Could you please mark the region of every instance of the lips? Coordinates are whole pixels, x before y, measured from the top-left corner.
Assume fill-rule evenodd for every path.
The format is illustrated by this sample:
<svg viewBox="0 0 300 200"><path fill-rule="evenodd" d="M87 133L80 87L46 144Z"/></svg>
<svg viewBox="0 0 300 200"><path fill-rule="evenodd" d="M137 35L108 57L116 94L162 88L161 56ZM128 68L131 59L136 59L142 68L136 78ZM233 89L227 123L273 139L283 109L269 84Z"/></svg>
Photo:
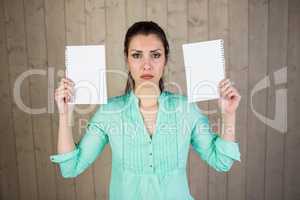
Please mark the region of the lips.
<svg viewBox="0 0 300 200"><path fill-rule="evenodd" d="M154 76L150 74L144 74L140 76L143 80L144 79L148 80L153 78Z"/></svg>

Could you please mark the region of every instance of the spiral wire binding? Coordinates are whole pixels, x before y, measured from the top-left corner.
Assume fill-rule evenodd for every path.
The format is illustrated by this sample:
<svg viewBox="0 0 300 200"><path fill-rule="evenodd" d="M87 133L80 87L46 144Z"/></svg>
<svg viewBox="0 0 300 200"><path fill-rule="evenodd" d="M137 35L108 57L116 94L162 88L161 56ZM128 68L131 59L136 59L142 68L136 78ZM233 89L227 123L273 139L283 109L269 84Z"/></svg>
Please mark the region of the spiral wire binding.
<svg viewBox="0 0 300 200"><path fill-rule="evenodd" d="M69 62L69 57L68 54L69 56L68 52L68 48L69 47L65 46L65 62L66 72L65 76L68 77ZM75 95L73 95L70 100L70 103L74 103L75 101Z"/></svg>
<svg viewBox="0 0 300 200"><path fill-rule="evenodd" d="M65 47L65 62L66 68L68 65L68 49L66 45Z"/></svg>
<svg viewBox="0 0 300 200"><path fill-rule="evenodd" d="M225 70L225 57L224 44L224 40L222 39L220 40L221 42L220 41L221 45L220 47L221 49L221 62L223 66L224 72Z"/></svg>

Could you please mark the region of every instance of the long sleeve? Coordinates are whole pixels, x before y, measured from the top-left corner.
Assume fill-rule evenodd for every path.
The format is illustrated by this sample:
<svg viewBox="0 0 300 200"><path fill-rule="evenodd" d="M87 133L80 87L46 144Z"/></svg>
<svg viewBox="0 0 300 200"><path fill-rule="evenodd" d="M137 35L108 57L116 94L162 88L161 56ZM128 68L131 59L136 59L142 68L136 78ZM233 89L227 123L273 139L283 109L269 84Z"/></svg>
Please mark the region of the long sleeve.
<svg viewBox="0 0 300 200"><path fill-rule="evenodd" d="M98 111L89 122L84 135L81 139L79 143L75 145L76 147L74 151L63 154L59 154L50 156L51 161L59 164L62 176L66 178L70 178L78 176L80 174L92 164L101 153L108 142L109 142L108 135L106 134L99 118L102 118L101 113L98 109Z"/></svg>
<svg viewBox="0 0 300 200"><path fill-rule="evenodd" d="M198 107L195 108L197 105L193 104L194 108L192 109L196 109L196 119L194 124L194 128L192 130L191 140L191 144L193 148L201 158L205 161L218 172L225 172L229 171L235 160L240 162L240 155L239 146L237 142L228 141L223 139L217 134L211 131L208 120L207 116L203 115Z"/></svg>

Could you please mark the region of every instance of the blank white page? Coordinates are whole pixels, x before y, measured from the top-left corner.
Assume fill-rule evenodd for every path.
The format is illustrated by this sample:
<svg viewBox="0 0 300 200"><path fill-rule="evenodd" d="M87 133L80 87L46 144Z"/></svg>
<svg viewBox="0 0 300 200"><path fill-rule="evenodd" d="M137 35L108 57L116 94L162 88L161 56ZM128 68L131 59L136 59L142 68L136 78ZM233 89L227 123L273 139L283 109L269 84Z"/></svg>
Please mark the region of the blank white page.
<svg viewBox="0 0 300 200"><path fill-rule="evenodd" d="M106 75L105 71L106 67L105 56L105 45L83 45L81 46L66 46L65 56L66 64L66 73L67 77L74 81L75 85L73 99L68 103L73 104L107 104L107 94Z"/></svg>
<svg viewBox="0 0 300 200"><path fill-rule="evenodd" d="M218 86L220 81L225 78L225 66L224 51L223 40L219 39L220 40L214 40L202 42L185 44L183 46L183 52L186 75L187 86L188 102L194 102L215 99L219 98L219 93Z"/></svg>

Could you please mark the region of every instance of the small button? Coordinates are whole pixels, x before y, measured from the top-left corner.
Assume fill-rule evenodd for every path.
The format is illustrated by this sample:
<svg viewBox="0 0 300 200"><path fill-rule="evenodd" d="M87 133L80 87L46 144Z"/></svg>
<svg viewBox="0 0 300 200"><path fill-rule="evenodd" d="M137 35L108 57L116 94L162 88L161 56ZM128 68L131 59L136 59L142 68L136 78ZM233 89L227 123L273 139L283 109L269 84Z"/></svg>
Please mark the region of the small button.
<svg viewBox="0 0 300 200"><path fill-rule="evenodd" d="M152 156L152 153L149 153L150 156Z"/></svg>
<svg viewBox="0 0 300 200"><path fill-rule="evenodd" d="M151 168L154 166L150 165Z"/></svg>

